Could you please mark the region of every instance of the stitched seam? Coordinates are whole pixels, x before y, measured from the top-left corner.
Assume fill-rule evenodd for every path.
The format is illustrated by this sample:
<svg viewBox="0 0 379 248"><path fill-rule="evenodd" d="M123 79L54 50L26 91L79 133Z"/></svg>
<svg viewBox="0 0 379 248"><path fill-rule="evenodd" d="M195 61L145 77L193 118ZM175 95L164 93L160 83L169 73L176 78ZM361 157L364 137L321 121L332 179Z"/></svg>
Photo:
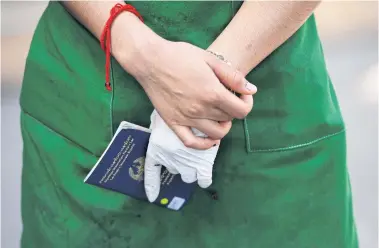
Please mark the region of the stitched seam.
<svg viewBox="0 0 379 248"><path fill-rule="evenodd" d="M110 102L110 122L111 128L110 126L111 133L111 137L113 137L113 110L114 98L115 84L113 68L112 58L110 64L111 77L112 87L111 85L112 91Z"/></svg>
<svg viewBox="0 0 379 248"><path fill-rule="evenodd" d="M250 135L248 129L246 116L243 121L244 129L246 144L246 148L247 152L251 153L252 152L251 147L250 139Z"/></svg>
<svg viewBox="0 0 379 248"><path fill-rule="evenodd" d="M58 135L76 146L86 152L96 157L98 156L96 155L86 148L78 143L72 140L66 136L50 127L50 126L41 121L32 115L22 108L21 107L22 112L26 115L30 117L37 122L42 125L50 131Z"/></svg>
<svg viewBox="0 0 379 248"><path fill-rule="evenodd" d="M50 188L52 188L52 189L55 193L58 199L59 205L60 203L60 208L63 209L63 202L61 197L57 189L58 188L58 184L56 180L54 178L51 171L48 167L44 161L41 164L42 168L43 167L47 174L48 178L49 179L45 181L52 182L54 186ZM29 132L25 132L24 135L27 135L30 140L31 144L33 145L36 150L38 146L36 143L34 139L30 134ZM25 121L25 119L24 118L21 120L24 125Z"/></svg>
<svg viewBox="0 0 379 248"><path fill-rule="evenodd" d="M273 152L277 152L291 150L308 146L329 138L339 134L345 132L345 129L343 129L334 133L326 135L308 142L303 143L286 147L277 148L263 149L251 149L250 136L249 131L247 127L247 121L245 117L244 122L244 128L246 143L246 148L248 153Z"/></svg>

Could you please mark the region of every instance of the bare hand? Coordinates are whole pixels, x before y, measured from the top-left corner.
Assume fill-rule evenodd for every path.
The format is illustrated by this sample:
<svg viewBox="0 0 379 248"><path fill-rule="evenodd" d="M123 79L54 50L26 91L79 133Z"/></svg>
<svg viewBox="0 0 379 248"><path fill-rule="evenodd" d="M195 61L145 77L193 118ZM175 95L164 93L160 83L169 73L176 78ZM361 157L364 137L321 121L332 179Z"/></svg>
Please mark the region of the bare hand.
<svg viewBox="0 0 379 248"><path fill-rule="evenodd" d="M136 62L132 73L142 86L160 115L167 124L187 147L198 149L207 149L217 144L229 131L231 127L231 120L235 118L243 118L251 111L253 104L252 96L256 91L256 87L245 80L243 75L211 54L193 45L182 42L172 42L164 40L156 49L140 56ZM208 137L198 137L193 134L191 127L199 130ZM238 97L228 90L228 88L243 95Z"/></svg>

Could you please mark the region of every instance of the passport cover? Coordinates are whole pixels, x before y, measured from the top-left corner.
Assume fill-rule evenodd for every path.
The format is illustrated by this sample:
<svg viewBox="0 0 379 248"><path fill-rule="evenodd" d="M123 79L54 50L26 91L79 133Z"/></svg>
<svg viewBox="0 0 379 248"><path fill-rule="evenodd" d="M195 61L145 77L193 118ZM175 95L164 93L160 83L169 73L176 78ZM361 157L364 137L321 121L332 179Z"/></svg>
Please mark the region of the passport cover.
<svg viewBox="0 0 379 248"><path fill-rule="evenodd" d="M108 147L83 182L106 189L121 193L140 200L148 201L144 188L144 162L150 135L150 130L124 121L120 126ZM195 183L188 184L182 181L180 175L171 174L162 165L161 178L161 187L159 195L154 204L174 210L180 210L190 198L195 187Z"/></svg>

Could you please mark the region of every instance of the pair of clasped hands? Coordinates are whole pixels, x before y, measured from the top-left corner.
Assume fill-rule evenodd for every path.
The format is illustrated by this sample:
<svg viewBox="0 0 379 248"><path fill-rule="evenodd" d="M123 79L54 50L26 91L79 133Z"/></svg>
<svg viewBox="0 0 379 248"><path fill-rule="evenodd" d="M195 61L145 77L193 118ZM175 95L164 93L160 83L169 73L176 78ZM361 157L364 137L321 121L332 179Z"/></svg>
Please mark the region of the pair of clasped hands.
<svg viewBox="0 0 379 248"><path fill-rule="evenodd" d="M139 68L139 72L134 75L144 89L155 108L151 116L151 134L145 161L145 172L144 181L146 194L150 202L155 201L159 194L161 167L165 166L170 173L180 174L183 181L187 183L197 182L200 187L207 188L212 184L212 170L221 139L228 133L231 128L233 119L243 119L251 110L253 106L253 95L258 89L245 79L244 75L235 69L229 64L209 52L184 42L171 42L166 50L162 48L143 61L144 66Z"/></svg>

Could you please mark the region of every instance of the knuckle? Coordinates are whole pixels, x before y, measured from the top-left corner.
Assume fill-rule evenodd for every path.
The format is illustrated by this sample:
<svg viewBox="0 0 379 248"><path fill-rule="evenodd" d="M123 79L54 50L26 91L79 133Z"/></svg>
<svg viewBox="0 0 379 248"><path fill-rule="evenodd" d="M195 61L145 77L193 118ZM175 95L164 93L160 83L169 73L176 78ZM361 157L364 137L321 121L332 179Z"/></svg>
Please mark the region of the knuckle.
<svg viewBox="0 0 379 248"><path fill-rule="evenodd" d="M220 101L221 97L221 93L215 89L214 89L210 91L207 98L207 102L212 104L214 103L218 103Z"/></svg>
<svg viewBox="0 0 379 248"><path fill-rule="evenodd" d="M243 108L243 116L245 117L249 114L252 109L252 106L250 105L248 106L246 106L244 110Z"/></svg>
<svg viewBox="0 0 379 248"><path fill-rule="evenodd" d="M240 72L236 70L234 70L233 74L234 74L233 78L233 82L236 84L239 84L241 81L242 83L242 81L244 77L241 72Z"/></svg>
<svg viewBox="0 0 379 248"><path fill-rule="evenodd" d="M197 116L201 115L202 110L201 109L200 105L196 103L194 103L189 106L187 111L189 116L193 117L197 117Z"/></svg>
<svg viewBox="0 0 379 248"><path fill-rule="evenodd" d="M235 70L234 71L230 73L230 78L229 76L230 84L231 88L236 89L239 87L242 81L243 77L242 73L238 72L240 71Z"/></svg>
<svg viewBox="0 0 379 248"><path fill-rule="evenodd" d="M219 101L219 100L221 96L219 84L221 83L217 82L213 82L210 85L203 88L201 100L202 104L212 104Z"/></svg>
<svg viewBox="0 0 379 248"><path fill-rule="evenodd" d="M240 72L238 71L234 72L237 74L235 74L234 83L236 88L240 88L244 87L243 84L244 79L244 75Z"/></svg>
<svg viewBox="0 0 379 248"><path fill-rule="evenodd" d="M247 103L245 101L245 103L243 107L239 109L238 113L236 113L236 118L241 119L245 118L251 111L253 107L253 102L252 100Z"/></svg>
<svg viewBox="0 0 379 248"><path fill-rule="evenodd" d="M225 129L226 130L226 134L231 130L232 126L232 122L230 121L227 125Z"/></svg>
<svg viewBox="0 0 379 248"><path fill-rule="evenodd" d="M216 140L224 138L228 133L230 129L231 128L225 127L220 127L213 137L211 138L216 139L218 139Z"/></svg>

